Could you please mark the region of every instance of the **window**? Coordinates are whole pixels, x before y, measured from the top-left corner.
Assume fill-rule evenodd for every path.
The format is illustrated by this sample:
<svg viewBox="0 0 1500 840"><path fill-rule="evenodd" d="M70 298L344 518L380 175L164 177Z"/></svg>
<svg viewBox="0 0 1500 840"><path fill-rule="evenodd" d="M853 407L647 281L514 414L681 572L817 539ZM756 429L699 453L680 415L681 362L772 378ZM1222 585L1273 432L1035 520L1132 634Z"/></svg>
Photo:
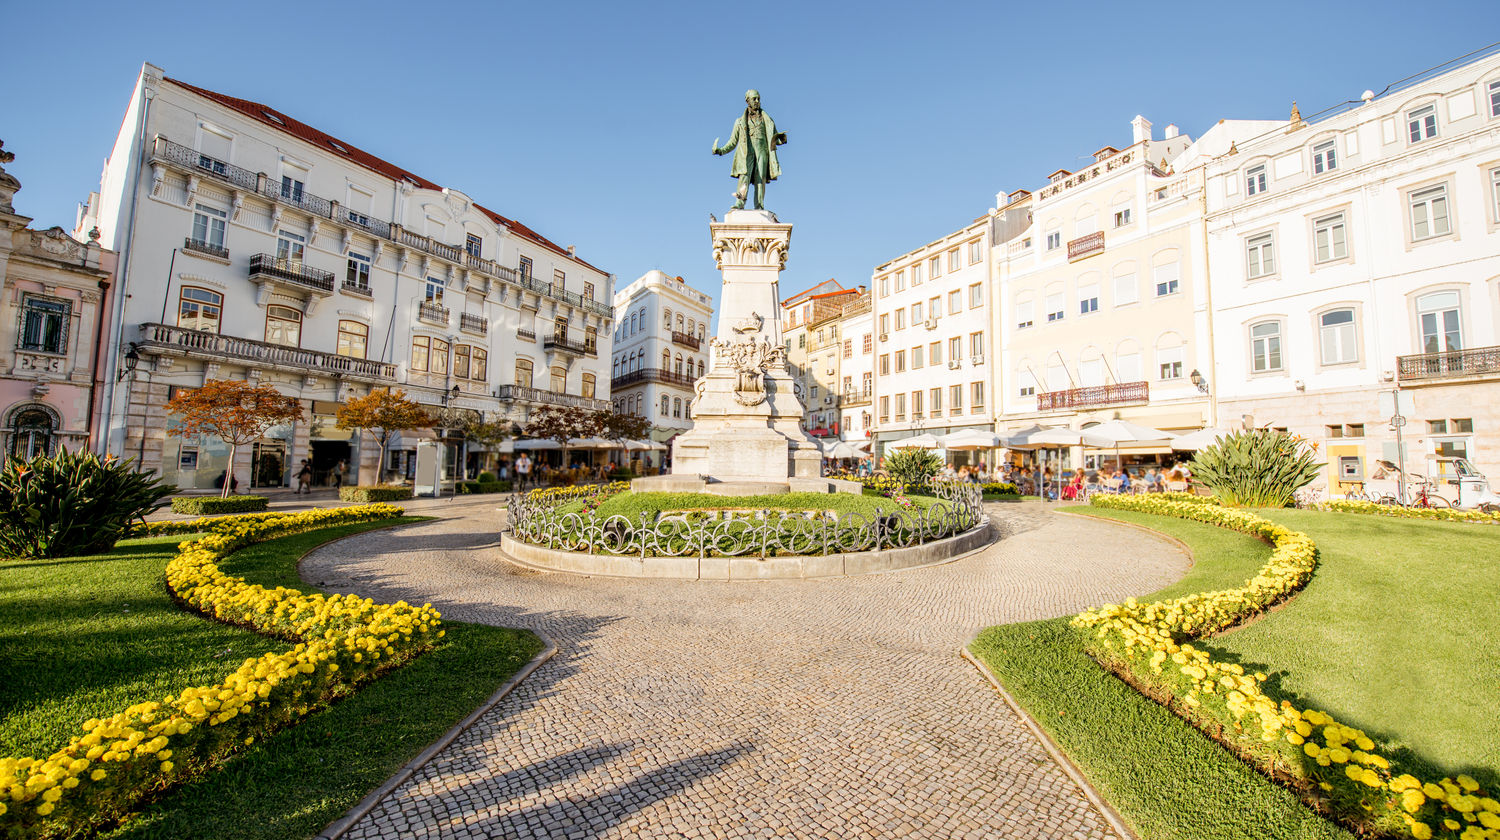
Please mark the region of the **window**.
<svg viewBox="0 0 1500 840"><path fill-rule="evenodd" d="M370 257L350 251L348 257L345 283L345 287L353 287L363 290L368 290L371 270L371 262Z"/></svg>
<svg viewBox="0 0 1500 840"><path fill-rule="evenodd" d="M1034 326L1035 311L1035 303L1032 301L1025 301L1017 304L1016 309L1017 329L1025 329Z"/></svg>
<svg viewBox="0 0 1500 840"><path fill-rule="evenodd" d="M267 309L265 340L269 343L292 347L299 347L302 313L290 307L271 305Z"/></svg>
<svg viewBox="0 0 1500 840"><path fill-rule="evenodd" d="M13 421L11 454L15 457L23 460L52 453L54 445L55 422L46 409L33 408L17 412Z"/></svg>
<svg viewBox="0 0 1500 840"><path fill-rule="evenodd" d="M894 314L895 328L898 332L906 327L906 310L904 309L897 309Z"/></svg>
<svg viewBox="0 0 1500 840"><path fill-rule="evenodd" d="M923 346L919 345L911 348L911 366L914 370L924 367L924 350Z"/></svg>
<svg viewBox="0 0 1500 840"><path fill-rule="evenodd" d="M58 354L66 353L67 331L71 305L65 301L37 298L26 296L22 316L20 349L24 350Z"/></svg>
<svg viewBox="0 0 1500 840"><path fill-rule="evenodd" d="M941 306L941 296L932 296L928 302L928 314L930 318L935 319L942 315ZM1497 170L1497 178L1500 178L1500 170Z"/></svg>
<svg viewBox="0 0 1500 840"><path fill-rule="evenodd" d="M1265 164L1258 164L1249 168L1245 171L1246 183L1246 197L1267 191L1267 170Z"/></svg>
<svg viewBox="0 0 1500 840"><path fill-rule="evenodd" d="M1461 350L1463 346L1460 313L1460 297L1457 291L1446 291L1429 294L1417 299L1417 305L1423 353L1432 353Z"/></svg>
<svg viewBox="0 0 1500 840"><path fill-rule="evenodd" d="M896 422L905 421L906 409L906 393L897 393L895 396L895 411L894 418Z"/></svg>
<svg viewBox="0 0 1500 840"><path fill-rule="evenodd" d="M911 305L910 309L911 315L911 320L914 325L923 322L923 304L919 302Z"/></svg>
<svg viewBox="0 0 1500 840"><path fill-rule="evenodd" d="M1129 225L1132 221L1131 212L1131 208L1127 207L1120 210L1115 211L1113 218L1114 220L1114 227L1118 228Z"/></svg>
<svg viewBox="0 0 1500 840"><path fill-rule="evenodd" d="M278 230L277 259L291 264L294 271L303 261L305 246L305 237L285 230Z"/></svg>
<svg viewBox="0 0 1500 840"><path fill-rule="evenodd" d="M982 243L978 240L968 243L968 260L970 265L979 263L982 259ZM935 402L934 412L937 412L940 407Z"/></svg>
<svg viewBox="0 0 1500 840"><path fill-rule="evenodd" d="M1330 438L1340 438L1344 437L1344 428L1342 424L1334 424L1330 425L1326 425L1326 436Z"/></svg>
<svg viewBox="0 0 1500 840"><path fill-rule="evenodd" d="M870 354L873 350L873 336L869 333L863 334L862 345L862 354Z"/></svg>
<svg viewBox="0 0 1500 840"><path fill-rule="evenodd" d="M1114 305L1118 306L1136 303L1138 299L1138 284L1134 273L1120 274L1114 278Z"/></svg>
<svg viewBox="0 0 1500 840"><path fill-rule="evenodd" d="M1035 396L1036 392L1036 382L1034 377L1029 371L1018 374L1018 379L1020 383L1018 394L1021 397Z"/></svg>
<svg viewBox="0 0 1500 840"><path fill-rule="evenodd" d="M672 328L672 312L669 308L664 311L664 318L663 322L664 326L664 330L670 332Z"/></svg>
<svg viewBox="0 0 1500 840"><path fill-rule="evenodd" d="M591 282L585 282L583 285L582 297L586 300L594 301L595 285Z"/></svg>
<svg viewBox="0 0 1500 840"><path fill-rule="evenodd" d="M660 402L660 415L666 417L669 413L669 395L662 394Z"/></svg>
<svg viewBox="0 0 1500 840"><path fill-rule="evenodd" d="M1345 429L1345 437L1365 437L1365 427L1362 422L1357 424L1346 424Z"/></svg>
<svg viewBox="0 0 1500 840"><path fill-rule="evenodd" d="M970 355L977 360L982 360L985 354L984 335L982 331L978 331L970 334Z"/></svg>
<svg viewBox="0 0 1500 840"><path fill-rule="evenodd" d="M672 401L673 410L671 415L675 418L680 418L682 415L682 398L674 397Z"/></svg>
<svg viewBox="0 0 1500 840"><path fill-rule="evenodd" d="M339 320L338 327L336 351L337 355L360 359L367 358L368 331L368 326L360 322L345 320Z"/></svg>
<svg viewBox="0 0 1500 840"><path fill-rule="evenodd" d="M582 373L581 382L581 396L587 399L591 399L595 398L596 382L596 376L592 373Z"/></svg>
<svg viewBox="0 0 1500 840"><path fill-rule="evenodd" d="M889 314L882 314L880 317L879 324L880 332L883 336L889 333Z"/></svg>
<svg viewBox="0 0 1500 840"><path fill-rule="evenodd" d="M1135 382L1144 380L1141 357L1140 353L1131 351L1132 352L1119 352L1116 356L1116 371L1120 382Z"/></svg>
<svg viewBox="0 0 1500 840"><path fill-rule="evenodd" d="M227 164L217 159L205 155L199 154L198 167L222 176L227 175Z"/></svg>
<svg viewBox="0 0 1500 840"><path fill-rule="evenodd" d="M981 381L971 383L970 392L970 413L974 414L981 413L984 409L984 399L985 383Z"/></svg>
<svg viewBox="0 0 1500 840"><path fill-rule="evenodd" d="M963 386L960 384L949 386L949 416L956 416L962 414L963 402Z"/></svg>
<svg viewBox="0 0 1500 840"><path fill-rule="evenodd" d="M1045 242L1047 250L1055 250L1061 246L1061 231L1054 231L1046 234Z"/></svg>
<svg viewBox="0 0 1500 840"><path fill-rule="evenodd" d="M899 350L894 353L895 373L902 373L907 369L906 360L906 350Z"/></svg>
<svg viewBox="0 0 1500 840"><path fill-rule="evenodd" d="M974 283L969 286L969 304L970 308L976 308L981 306L983 302L983 294L982 283Z"/></svg>
<svg viewBox="0 0 1500 840"><path fill-rule="evenodd" d="M959 314L962 310L962 295L960 291L954 290L949 293L948 298L948 312L951 314Z"/></svg>
<svg viewBox="0 0 1500 840"><path fill-rule="evenodd" d="M1272 233L1269 232L1246 238L1247 268L1247 279L1253 279L1268 276L1275 273L1274 238ZM1158 287L1158 295L1162 293Z"/></svg>
<svg viewBox="0 0 1500 840"><path fill-rule="evenodd" d="M929 397L931 413L932 417L936 418L941 416L942 410L942 400L943 390L940 386L929 389Z"/></svg>
<svg viewBox="0 0 1500 840"><path fill-rule="evenodd" d="M1264 322L1251 326L1252 360L1252 370L1257 373L1282 370L1281 348L1281 330L1279 322Z"/></svg>
<svg viewBox="0 0 1500 840"><path fill-rule="evenodd" d="M942 363L942 342L938 341L933 341L928 346L929 365L937 365Z"/></svg>
<svg viewBox="0 0 1500 840"><path fill-rule="evenodd" d="M906 287L906 277L905 270L901 270L896 273L895 278L895 288L897 292L904 290ZM918 266L913 269L918 272L920 271L920 266Z"/></svg>
<svg viewBox="0 0 1500 840"><path fill-rule="evenodd" d="M585 352L591 354L597 354L597 328L590 326L585 328L584 344Z"/></svg>
<svg viewBox="0 0 1500 840"><path fill-rule="evenodd" d="M911 398L912 420L918 420L923 419L924 415L924 405L923 407L924 392L919 389L911 392Z"/></svg>
<svg viewBox="0 0 1500 840"><path fill-rule="evenodd" d="M890 373L889 354L881 354L879 358L879 371L882 376L889 375Z"/></svg>
<svg viewBox="0 0 1500 840"><path fill-rule="evenodd" d="M1174 262L1169 264L1155 267L1153 271L1153 279L1155 283L1156 296L1160 297L1177 293L1179 289L1179 280L1180 272L1178 263Z"/></svg>
<svg viewBox="0 0 1500 840"><path fill-rule="evenodd" d="M948 355L950 360L957 361L961 358L962 352L962 342L960 337L951 337L948 342Z"/></svg>
<svg viewBox="0 0 1500 840"><path fill-rule="evenodd" d="M470 233L466 234L465 253L476 258L481 258L482 244L482 238L474 234Z"/></svg>
<svg viewBox="0 0 1500 840"><path fill-rule="evenodd" d="M1181 379L1183 375L1184 348L1179 347L1158 350L1157 355L1159 379L1166 380Z"/></svg>
<svg viewBox="0 0 1500 840"><path fill-rule="evenodd" d="M852 358L853 354L853 339L845 338L842 344L842 352L843 358L848 359Z"/></svg>
<svg viewBox="0 0 1500 840"><path fill-rule="evenodd" d="M1446 434L1448 431L1447 424L1447 420L1443 419L1437 420L1428 420L1429 434Z"/></svg>
<svg viewBox="0 0 1500 840"><path fill-rule="evenodd" d="M806 334L799 332L798 336L798 348L803 350L806 346ZM900 320L898 316L898 325Z"/></svg>
<svg viewBox="0 0 1500 840"><path fill-rule="evenodd" d="M1437 136L1437 124L1435 104L1429 104L1406 113L1409 141L1414 144Z"/></svg>
<svg viewBox="0 0 1500 840"><path fill-rule="evenodd" d="M1321 174L1336 169L1338 165L1335 140L1330 139L1313 146L1312 161L1314 174Z"/></svg>
<svg viewBox="0 0 1500 840"><path fill-rule="evenodd" d="M1332 365L1357 361L1357 339L1353 309L1336 309L1319 315L1319 333L1322 365Z"/></svg>
<svg viewBox="0 0 1500 840"><path fill-rule="evenodd" d="M1500 224L1500 167L1490 171L1493 211L1496 222Z"/></svg>
<svg viewBox="0 0 1500 840"><path fill-rule="evenodd" d="M887 274L887 276L881 277L879 283L879 294L881 298L888 296L890 292L889 284L890 278Z"/></svg>
<svg viewBox="0 0 1500 840"><path fill-rule="evenodd" d="M515 364L514 370L515 384L520 387L530 388L533 384L533 365L531 361L524 359L518 359Z"/></svg>
<svg viewBox="0 0 1500 840"><path fill-rule="evenodd" d="M1091 283L1079 287L1078 291L1080 314L1084 315L1099 311L1099 285Z"/></svg>
<svg viewBox="0 0 1500 840"><path fill-rule="evenodd" d="M960 261L960 252L958 248L954 248L947 252L947 270L951 272L959 270L961 266Z"/></svg>
<svg viewBox="0 0 1500 840"><path fill-rule="evenodd" d="M940 256L933 256L928 261L928 275L930 279L936 279L942 275L942 262Z"/></svg>
<svg viewBox="0 0 1500 840"><path fill-rule="evenodd" d="M1500 80L1489 83L1488 90L1489 94L1490 114L1493 117L1500 117Z"/></svg>
<svg viewBox="0 0 1500 840"><path fill-rule="evenodd" d="M283 175L281 179L281 188L280 193L282 198L294 202L299 202L303 199L304 182L289 175Z"/></svg>
<svg viewBox="0 0 1500 840"><path fill-rule="evenodd" d="M1047 294L1044 303L1044 307L1046 311L1046 319L1048 323L1063 320L1065 316L1065 294L1061 292Z"/></svg>
<svg viewBox="0 0 1500 840"><path fill-rule="evenodd" d="M882 395L879 399L879 417L881 423L888 422L890 417L889 408L889 398Z"/></svg>
<svg viewBox="0 0 1500 840"><path fill-rule="evenodd" d="M916 263L911 266L911 282L913 286L920 285L923 280L923 268L921 263ZM901 281L901 276L898 272L898 289L903 288Z"/></svg>
<svg viewBox="0 0 1500 840"><path fill-rule="evenodd" d="M555 366L551 368L551 391L558 394L566 394L566 384L567 370L559 366Z"/></svg>
<svg viewBox="0 0 1500 840"><path fill-rule="evenodd" d="M436 305L442 305L445 288L445 282L441 279L433 277L426 278L425 293L425 298L426 302Z"/></svg>
<svg viewBox="0 0 1500 840"><path fill-rule="evenodd" d="M1338 213L1314 220L1315 262L1321 263L1343 259L1348 256L1345 218L1343 213Z"/></svg>
<svg viewBox="0 0 1500 840"><path fill-rule="evenodd" d="M521 277L527 279L531 279L533 272L533 262L531 258L524 256L520 256L518 262L518 272Z"/></svg>
<svg viewBox="0 0 1500 840"><path fill-rule="evenodd" d="M192 239L195 244L219 251L224 249L225 234L227 215L225 211L201 204L195 204L194 213Z"/></svg>
<svg viewBox="0 0 1500 840"><path fill-rule="evenodd" d="M466 344L458 344L453 347L452 375L458 379L468 379L470 374L470 367L472 347Z"/></svg>
<svg viewBox="0 0 1500 840"><path fill-rule="evenodd" d="M218 333L220 328L222 297L219 293L193 287L182 287L180 295L178 326L183 328Z"/></svg>
<svg viewBox="0 0 1500 840"><path fill-rule="evenodd" d="M1409 200L1411 216L1411 234L1413 241L1421 240L1448 234L1451 230L1447 204L1446 184L1413 191L1410 195Z"/></svg>

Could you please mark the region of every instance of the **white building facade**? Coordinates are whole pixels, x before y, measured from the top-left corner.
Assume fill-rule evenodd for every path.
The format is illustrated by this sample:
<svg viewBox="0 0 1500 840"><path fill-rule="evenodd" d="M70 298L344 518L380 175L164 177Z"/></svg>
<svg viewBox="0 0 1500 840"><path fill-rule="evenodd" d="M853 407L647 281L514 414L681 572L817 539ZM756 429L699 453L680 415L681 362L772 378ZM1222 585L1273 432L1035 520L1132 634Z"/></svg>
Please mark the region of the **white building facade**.
<svg viewBox="0 0 1500 840"><path fill-rule="evenodd" d="M1415 409L1403 429L1407 470L1426 472L1429 458L1464 456L1493 478L1500 473L1500 258L1500 55L1491 54L1442 73L1418 78L1365 101L1304 120L1296 115L1206 164L1208 250L1214 285L1214 332L1217 347L1216 392L1220 417L1233 423L1250 416L1256 425L1286 428L1319 444L1330 465L1329 489L1336 494L1376 470L1377 459L1397 461L1396 434L1380 411L1379 394L1399 387L1412 395Z"/></svg>
<svg viewBox="0 0 1500 840"><path fill-rule="evenodd" d="M618 291L614 297L616 322L611 361L611 392L615 411L645 417L655 426L655 437L664 442L693 427L690 409L695 381L707 370L713 308L710 296L688 285L681 276L673 277L654 269Z"/></svg>
<svg viewBox="0 0 1500 840"><path fill-rule="evenodd" d="M136 456L182 487L209 487L229 468L242 485L281 486L305 458L321 476L339 460L348 462L351 482L373 483L380 472L404 474L415 439L432 433L407 434L381 466L376 445L333 425L337 404L379 388L403 389L453 425L476 416L522 423L540 405L608 406L607 366L613 324L612 277L518 222L265 105L220 94L165 77L149 63L143 69L96 194L81 215L80 228L99 226L105 246L121 252L120 285L104 380L111 384L128 347L141 363L104 395L104 448ZM229 466L218 442L170 436L163 406L176 390L227 377L268 383L304 403L305 421L273 431ZM449 437L450 461L461 462L462 442Z"/></svg>
<svg viewBox="0 0 1500 840"><path fill-rule="evenodd" d="M941 435L969 428L994 430L992 362L994 358L989 275L989 219L988 215L950 234L876 267L872 275L875 427L872 436L877 457L883 456L887 443L922 433Z"/></svg>
<svg viewBox="0 0 1500 840"><path fill-rule="evenodd" d="M840 437L845 441L856 444L868 444L875 425L874 408L874 347L873 294L862 287L856 299L846 301L842 308L840 324L842 339L840 351L839 391Z"/></svg>

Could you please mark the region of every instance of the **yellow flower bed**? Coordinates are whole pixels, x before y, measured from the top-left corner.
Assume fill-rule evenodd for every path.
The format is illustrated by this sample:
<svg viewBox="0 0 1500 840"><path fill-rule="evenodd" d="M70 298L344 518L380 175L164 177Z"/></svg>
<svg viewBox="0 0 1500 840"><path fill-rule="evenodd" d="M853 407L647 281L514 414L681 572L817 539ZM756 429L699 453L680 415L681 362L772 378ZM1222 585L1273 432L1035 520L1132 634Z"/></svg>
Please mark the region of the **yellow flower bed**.
<svg viewBox="0 0 1500 840"><path fill-rule="evenodd" d="M381 604L357 596L306 594L285 587L267 588L221 572L218 562L251 543L336 525L398 517L404 512L392 504L374 504L303 512L219 517L182 523L152 523L147 533L211 530L206 537L182 544L166 568L167 585L177 598L210 616L299 642L288 650L247 660L220 684L186 689L179 694L137 704L107 718L85 721L82 734L48 758L0 757L0 837L42 837L75 833L82 827L119 818L149 793L166 788L181 776L213 766L241 746L296 720L373 673L430 648L445 632L439 629L439 613L429 605Z"/></svg>
<svg viewBox="0 0 1500 840"><path fill-rule="evenodd" d="M617 481L604 484L591 484L564 486L536 489L527 492L527 497L534 501L545 501L555 504L560 504L573 499L598 494L614 494L630 490L630 481Z"/></svg>
<svg viewBox="0 0 1500 840"><path fill-rule="evenodd" d="M1368 501L1348 500L1330 500L1320 504L1318 509L1336 512L1379 515L1402 518L1410 518L1490 524L1500 524L1500 514L1483 512L1476 510L1463 510L1447 508L1409 508L1396 505L1386 505Z"/></svg>
<svg viewBox="0 0 1500 840"><path fill-rule="evenodd" d="M1409 774L1398 774L1377 744L1362 731L1340 723L1326 713L1274 701L1262 691L1265 673L1248 673L1238 664L1216 661L1210 653L1191 644L1192 639L1223 630L1252 617L1300 590L1310 580L1317 563L1317 549L1311 539L1246 511L1229 509L1197 497L1164 494L1155 496L1094 496L1093 505L1190 519L1251 534L1272 544L1271 558L1255 577L1237 589L1199 593L1162 602L1140 603L1134 599L1085 611L1072 620L1073 626L1091 632L1090 654L1135 684L1170 698L1169 707L1276 778L1293 777L1306 797L1354 821L1373 823L1378 830L1424 839L1436 836L1466 840L1500 840L1500 804L1467 775L1425 783Z"/></svg>

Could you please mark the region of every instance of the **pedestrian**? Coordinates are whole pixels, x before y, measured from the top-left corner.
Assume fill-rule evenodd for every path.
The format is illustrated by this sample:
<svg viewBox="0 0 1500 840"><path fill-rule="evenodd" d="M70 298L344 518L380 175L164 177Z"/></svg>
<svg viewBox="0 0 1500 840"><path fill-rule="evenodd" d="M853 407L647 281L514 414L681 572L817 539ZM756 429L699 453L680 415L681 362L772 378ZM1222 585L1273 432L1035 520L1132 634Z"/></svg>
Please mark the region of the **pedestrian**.
<svg viewBox="0 0 1500 840"><path fill-rule="evenodd" d="M334 468L332 476L333 486L335 490L341 489L347 469L347 460L341 459Z"/></svg>
<svg viewBox="0 0 1500 840"><path fill-rule="evenodd" d="M532 463L528 455L522 453L515 463L518 489L525 489L530 480L530 476L532 468Z"/></svg>
<svg viewBox="0 0 1500 840"><path fill-rule="evenodd" d="M298 484L294 495L298 495L311 492L310 490L313 473L309 460L303 459L301 463L301 467L296 475Z"/></svg>

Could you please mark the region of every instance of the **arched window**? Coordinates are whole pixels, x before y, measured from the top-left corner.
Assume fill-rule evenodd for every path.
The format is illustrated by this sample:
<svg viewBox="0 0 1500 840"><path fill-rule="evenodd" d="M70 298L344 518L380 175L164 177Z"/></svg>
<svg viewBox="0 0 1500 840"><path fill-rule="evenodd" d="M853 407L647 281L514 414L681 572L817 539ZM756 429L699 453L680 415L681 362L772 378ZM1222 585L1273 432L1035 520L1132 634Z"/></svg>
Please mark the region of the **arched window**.
<svg viewBox="0 0 1500 840"><path fill-rule="evenodd" d="M360 359L366 359L369 327L363 323L347 320L340 320L338 324L338 330L336 350L337 355Z"/></svg>
<svg viewBox="0 0 1500 840"><path fill-rule="evenodd" d="M612 367L612 378L616 378L620 375L619 372L620 363L617 358L613 360Z"/></svg>
<svg viewBox="0 0 1500 840"><path fill-rule="evenodd" d="M597 352L597 331L595 327L586 327L585 334L585 348L586 352L593 353Z"/></svg>
<svg viewBox="0 0 1500 840"><path fill-rule="evenodd" d="M700 379L704 375L705 369L704 362L700 359L697 363L697 375Z"/></svg>
<svg viewBox="0 0 1500 840"><path fill-rule="evenodd" d="M673 417L678 418L682 416L681 412L682 410L682 402L680 398L673 398Z"/></svg>
<svg viewBox="0 0 1500 840"><path fill-rule="evenodd" d="M701 343L705 338L705 326L701 324L698 327L697 336Z"/></svg>
<svg viewBox="0 0 1500 840"><path fill-rule="evenodd" d="M551 389L554 393L561 394L566 393L566 376L567 372L565 368L558 366L551 368Z"/></svg>
<svg viewBox="0 0 1500 840"><path fill-rule="evenodd" d="M528 388L532 387L533 381L533 364L530 360L522 359L518 359L515 364L515 385Z"/></svg>
<svg viewBox="0 0 1500 840"><path fill-rule="evenodd" d="M632 313L629 320L629 330L628 334L633 335L636 330L636 320L637 316L633 313Z"/></svg>
<svg viewBox="0 0 1500 840"><path fill-rule="evenodd" d="M668 416L669 406L669 397L664 394L661 396L660 409L660 415L664 417Z"/></svg>
<svg viewBox="0 0 1500 840"><path fill-rule="evenodd" d="M672 313L670 309L666 309L664 312L664 328L666 331L670 331L672 327Z"/></svg>
<svg viewBox="0 0 1500 840"><path fill-rule="evenodd" d="M1423 352L1430 353L1456 351L1462 349L1463 343L1461 320L1461 300L1458 291L1441 291L1424 295L1416 300L1416 304Z"/></svg>
<svg viewBox="0 0 1500 840"><path fill-rule="evenodd" d="M676 317L676 332L684 332L684 316L679 312Z"/></svg>
<svg viewBox="0 0 1500 840"><path fill-rule="evenodd" d="M205 289L190 287L183 287L180 292L178 323L179 327L216 333L220 331L222 295Z"/></svg>
<svg viewBox="0 0 1500 840"><path fill-rule="evenodd" d="M554 338L557 342L564 343L568 342L568 319L564 317L557 317L554 322Z"/></svg>
<svg viewBox="0 0 1500 840"><path fill-rule="evenodd" d="M38 456L51 454L54 448L54 437L56 430L54 419L48 411L38 406L29 406L15 412L11 431L12 440L11 453L12 457L27 460Z"/></svg>
<svg viewBox="0 0 1500 840"><path fill-rule="evenodd" d="M669 350L663 350L662 355L662 362L661 369L664 371L669 371L671 367L671 355Z"/></svg>
<svg viewBox="0 0 1500 840"><path fill-rule="evenodd" d="M675 363L675 373L679 376L683 374L683 358L680 353L676 356Z"/></svg>
<svg viewBox="0 0 1500 840"><path fill-rule="evenodd" d="M694 335L696 328L696 323L694 318L688 318L687 321L687 331L686 331L688 335Z"/></svg>
<svg viewBox="0 0 1500 840"><path fill-rule="evenodd" d="M1319 317L1319 328L1322 364L1331 365L1358 361L1357 335L1354 310L1350 308L1339 308L1322 313Z"/></svg>
<svg viewBox="0 0 1500 840"><path fill-rule="evenodd" d="M595 374L585 372L582 376L581 394L584 398L591 399L595 398L596 380Z"/></svg>
<svg viewBox="0 0 1500 840"><path fill-rule="evenodd" d="M268 343L292 347L300 347L300 333L302 318L302 313L295 309L284 306L271 305L267 307L265 339Z"/></svg>

